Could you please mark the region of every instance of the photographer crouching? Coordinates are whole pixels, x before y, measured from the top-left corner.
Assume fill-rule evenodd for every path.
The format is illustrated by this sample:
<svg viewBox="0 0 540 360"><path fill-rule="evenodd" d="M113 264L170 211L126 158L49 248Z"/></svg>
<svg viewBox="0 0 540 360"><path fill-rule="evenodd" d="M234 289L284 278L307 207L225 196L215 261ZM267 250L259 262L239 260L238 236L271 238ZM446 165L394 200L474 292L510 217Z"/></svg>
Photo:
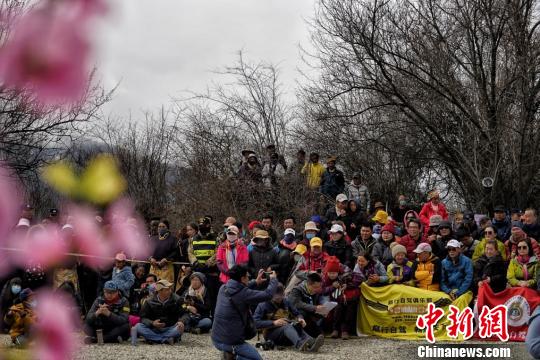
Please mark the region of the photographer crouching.
<svg viewBox="0 0 540 360"><path fill-rule="evenodd" d="M221 351L224 359L244 359L257 360L262 359L256 348L246 342L256 336L256 330L250 307L272 299L278 285L275 272L270 273L268 287L262 291L252 289L263 284L267 279L263 270L260 270L256 280L249 281L248 268L241 265L235 265L227 273L230 278L226 284L219 289L211 336L214 346Z"/></svg>

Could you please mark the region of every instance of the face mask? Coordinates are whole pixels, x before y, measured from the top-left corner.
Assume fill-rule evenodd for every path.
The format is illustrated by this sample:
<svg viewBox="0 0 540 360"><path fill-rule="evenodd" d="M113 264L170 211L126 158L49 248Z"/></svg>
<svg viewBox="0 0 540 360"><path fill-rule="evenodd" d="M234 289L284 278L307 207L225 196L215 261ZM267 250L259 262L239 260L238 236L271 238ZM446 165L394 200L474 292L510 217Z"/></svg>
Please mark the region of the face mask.
<svg viewBox="0 0 540 360"><path fill-rule="evenodd" d="M315 234L311 233L307 233L309 234L306 234L306 237L309 241L310 240L315 237Z"/></svg>
<svg viewBox="0 0 540 360"><path fill-rule="evenodd" d="M234 234L227 234L227 240L232 244L234 244L238 238L238 235Z"/></svg>
<svg viewBox="0 0 540 360"><path fill-rule="evenodd" d="M11 292L15 295L19 294L21 290L21 286L19 285L12 285L11 288Z"/></svg>
<svg viewBox="0 0 540 360"><path fill-rule="evenodd" d="M152 283L148 285L147 288L149 292L150 293L154 293L156 291L156 287L155 283Z"/></svg>
<svg viewBox="0 0 540 360"><path fill-rule="evenodd" d="M406 200L402 200L398 203L402 206L404 206L408 203L407 202Z"/></svg>
<svg viewBox="0 0 540 360"><path fill-rule="evenodd" d="M162 236L163 236L169 231L166 229L160 229L159 231L159 235Z"/></svg>
<svg viewBox="0 0 540 360"><path fill-rule="evenodd" d="M284 238L285 243L289 244L293 243L295 239L293 235L291 234L287 234Z"/></svg>

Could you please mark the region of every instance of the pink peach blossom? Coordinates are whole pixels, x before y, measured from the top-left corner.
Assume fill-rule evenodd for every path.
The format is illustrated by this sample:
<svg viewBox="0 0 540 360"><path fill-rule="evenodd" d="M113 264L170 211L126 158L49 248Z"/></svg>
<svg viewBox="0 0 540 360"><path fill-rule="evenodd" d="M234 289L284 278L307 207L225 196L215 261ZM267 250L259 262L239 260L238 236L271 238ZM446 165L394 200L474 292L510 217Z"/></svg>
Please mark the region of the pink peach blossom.
<svg viewBox="0 0 540 360"><path fill-rule="evenodd" d="M30 11L14 24L8 39L0 51L0 77L6 86L29 91L43 105L57 105L61 103L72 103L80 100L86 88L88 77L88 59L90 51L90 45L80 21L60 16L55 16L55 12L45 8L38 8Z"/></svg>
<svg viewBox="0 0 540 360"><path fill-rule="evenodd" d="M42 360L71 360L81 345L80 338L77 334L80 325L78 321L78 315L75 310L76 307L72 300L62 293L45 291L46 292L40 292L36 295L37 303L36 311L37 321L34 327L35 345L34 349L36 358Z"/></svg>
<svg viewBox="0 0 540 360"><path fill-rule="evenodd" d="M19 265L26 266L36 263L46 268L59 264L65 257L67 250L66 244L55 227L46 227L42 225L36 225L31 227L25 235L17 239L16 247L20 249L20 252L15 252L13 258Z"/></svg>

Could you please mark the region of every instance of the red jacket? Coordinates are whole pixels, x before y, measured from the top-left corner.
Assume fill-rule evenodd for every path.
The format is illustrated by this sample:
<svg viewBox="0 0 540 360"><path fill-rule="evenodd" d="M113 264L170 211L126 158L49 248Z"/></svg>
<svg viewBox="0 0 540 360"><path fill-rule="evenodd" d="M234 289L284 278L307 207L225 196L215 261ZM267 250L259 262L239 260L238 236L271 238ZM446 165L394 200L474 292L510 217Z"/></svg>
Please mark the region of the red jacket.
<svg viewBox="0 0 540 360"><path fill-rule="evenodd" d="M396 240L397 243L402 245L406 248L407 252L407 257L410 261L414 261L416 258L416 253L414 253L414 251L419 243L424 243L428 242L426 237L425 236L421 231L420 233L419 242L417 242L408 234Z"/></svg>
<svg viewBox="0 0 540 360"><path fill-rule="evenodd" d="M431 216L436 215L440 215L443 219L444 220L448 220L448 213L443 203L439 203L437 206L437 210L434 210L432 206L432 202L430 201L426 203L425 203L422 209L419 214L421 222L423 223L425 227L429 227L430 220Z"/></svg>
<svg viewBox="0 0 540 360"><path fill-rule="evenodd" d="M300 266L298 270L301 271L316 271L320 270L322 271L324 267L329 256L326 252L322 252L316 256L312 256L311 252L309 251L304 254L304 262Z"/></svg>
<svg viewBox="0 0 540 360"><path fill-rule="evenodd" d="M229 280L229 276L226 274L229 269L226 255L228 246L230 242L226 241L219 245L216 257L217 265L220 271L220 282L225 283ZM249 260L249 255L247 247L240 241L236 241L236 250L235 265L246 265Z"/></svg>

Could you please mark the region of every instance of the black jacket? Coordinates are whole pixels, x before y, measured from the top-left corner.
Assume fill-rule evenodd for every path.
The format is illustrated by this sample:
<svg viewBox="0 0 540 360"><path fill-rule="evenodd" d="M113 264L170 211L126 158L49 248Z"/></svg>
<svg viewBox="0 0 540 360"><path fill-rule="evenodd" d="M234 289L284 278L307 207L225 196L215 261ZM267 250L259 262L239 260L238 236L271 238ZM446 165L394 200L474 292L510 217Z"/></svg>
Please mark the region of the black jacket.
<svg viewBox="0 0 540 360"><path fill-rule="evenodd" d="M288 296L288 299L291 305L297 309L304 317L316 315L316 306L320 304L320 294L316 294L310 295L307 291L307 285L306 280L292 289Z"/></svg>
<svg viewBox="0 0 540 360"><path fill-rule="evenodd" d="M282 284L286 284L290 274L296 264L292 256L292 252L293 251L279 244L277 248L279 252L278 253L278 262L279 266L278 275L278 279Z"/></svg>
<svg viewBox="0 0 540 360"><path fill-rule="evenodd" d="M94 302L91 308L86 315L86 319L87 323L92 323L99 319L103 326L111 325L115 327L123 325L128 323L128 318L130 310L129 301L125 297L121 297L117 303L108 306L110 312L111 312L110 316L101 315L97 316L95 314L98 309L100 305L105 304L105 299L100 295Z"/></svg>
<svg viewBox="0 0 540 360"><path fill-rule="evenodd" d="M175 325L179 321L186 322L189 316L182 306L183 303L180 297L174 293L163 303L158 299L157 292L154 296L146 301L143 306L140 315L142 323L151 328L153 328L153 321L160 320L168 327Z"/></svg>
<svg viewBox="0 0 540 360"><path fill-rule="evenodd" d="M478 282L487 278L490 277L490 286L495 293L502 291L506 288L507 280L507 267L505 262L500 255L489 258L485 255L482 255L474 264L473 290L478 291Z"/></svg>
<svg viewBox="0 0 540 360"><path fill-rule="evenodd" d="M354 268L352 260L353 259L352 252L352 248L350 244L349 245L343 236L341 239L336 242L332 241L327 241L324 245L324 251L328 253L329 256L335 256L339 259L340 263L345 265L352 269Z"/></svg>
<svg viewBox="0 0 540 360"><path fill-rule="evenodd" d="M189 287L184 293L182 297L183 301L193 306L197 309L197 313L203 318L209 318L211 315L212 304L207 287L205 290L204 295L202 300L195 297L191 297L188 295Z"/></svg>
<svg viewBox="0 0 540 360"><path fill-rule="evenodd" d="M275 248L269 246L265 248L254 246L252 250L249 254L249 259L248 266L251 274L253 278L256 278L260 269L266 270L268 267L272 267L273 270L279 271L279 263L278 254Z"/></svg>

